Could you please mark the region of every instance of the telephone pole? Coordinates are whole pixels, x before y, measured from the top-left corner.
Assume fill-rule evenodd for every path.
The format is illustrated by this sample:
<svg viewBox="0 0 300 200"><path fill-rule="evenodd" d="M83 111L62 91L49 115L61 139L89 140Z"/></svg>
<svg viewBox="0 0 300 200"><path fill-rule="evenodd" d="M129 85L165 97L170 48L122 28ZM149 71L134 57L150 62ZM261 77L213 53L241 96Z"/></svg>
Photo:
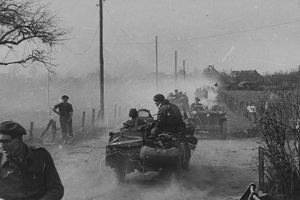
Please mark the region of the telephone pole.
<svg viewBox="0 0 300 200"><path fill-rule="evenodd" d="M158 92L158 80L159 82L158 73L158 38L156 35L155 39L155 43L156 57L156 89Z"/></svg>
<svg viewBox="0 0 300 200"><path fill-rule="evenodd" d="M177 51L175 51L175 83L177 83Z"/></svg>
<svg viewBox="0 0 300 200"><path fill-rule="evenodd" d="M100 66L99 75L100 96L100 119L103 120L104 120L104 65L103 46L103 4L102 0L99 0L99 28L100 26L99 35L99 62Z"/></svg>

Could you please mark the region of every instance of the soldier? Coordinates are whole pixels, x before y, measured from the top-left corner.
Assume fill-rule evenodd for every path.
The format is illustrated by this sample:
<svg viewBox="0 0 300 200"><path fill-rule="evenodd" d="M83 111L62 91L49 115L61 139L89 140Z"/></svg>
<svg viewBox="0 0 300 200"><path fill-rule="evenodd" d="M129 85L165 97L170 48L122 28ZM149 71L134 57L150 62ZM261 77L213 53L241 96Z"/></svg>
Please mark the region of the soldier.
<svg viewBox="0 0 300 200"><path fill-rule="evenodd" d="M168 94L168 98L172 99L172 98L176 97L175 96L172 92Z"/></svg>
<svg viewBox="0 0 300 200"><path fill-rule="evenodd" d="M182 121L182 117L181 113L179 109L176 105L169 103L162 94L156 94L153 99L155 103L158 108L157 121L154 128L151 131L151 137L155 137L159 134L164 131L175 133L181 132L180 131L183 127L184 129L184 122Z"/></svg>
<svg viewBox="0 0 300 200"><path fill-rule="evenodd" d="M175 88L174 93L175 98L178 98L179 97L179 93L177 88L176 90Z"/></svg>
<svg viewBox="0 0 300 200"><path fill-rule="evenodd" d="M18 123L11 121L7 121L0 124L0 199L11 200L58 200L62 199L64 192L64 188L62 184L58 173L55 167L52 157L46 149L31 147L25 144L22 138L26 133L25 129Z"/></svg>
<svg viewBox="0 0 300 200"><path fill-rule="evenodd" d="M120 129L122 130L127 129L138 128L139 126L144 124L144 122L138 117L138 113L137 109L134 108L130 109L129 113L129 117L130 117L132 118L124 123L122 128Z"/></svg>
<svg viewBox="0 0 300 200"><path fill-rule="evenodd" d="M203 111L204 109L203 105L200 103L200 98L199 97L195 97L195 102L191 104L190 112L196 111L197 112Z"/></svg>
<svg viewBox="0 0 300 200"><path fill-rule="evenodd" d="M60 123L62 131L63 138L63 142L67 142L68 141L68 137L73 137L72 120L73 113L73 109L72 104L68 103L68 101L69 97L67 95L63 95L61 99L62 99L63 102L58 104L54 106L53 111L54 112L60 116Z"/></svg>

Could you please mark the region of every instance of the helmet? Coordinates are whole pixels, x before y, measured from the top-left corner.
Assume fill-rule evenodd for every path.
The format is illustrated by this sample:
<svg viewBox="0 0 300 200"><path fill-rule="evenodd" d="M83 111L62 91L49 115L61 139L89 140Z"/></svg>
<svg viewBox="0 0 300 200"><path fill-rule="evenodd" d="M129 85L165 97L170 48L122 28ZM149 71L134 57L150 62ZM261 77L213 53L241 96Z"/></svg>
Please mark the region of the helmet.
<svg viewBox="0 0 300 200"><path fill-rule="evenodd" d="M154 101L157 102L161 102L165 100L165 99L164 95L160 94L156 94L153 98Z"/></svg>
<svg viewBox="0 0 300 200"><path fill-rule="evenodd" d="M138 112L137 109L133 108L131 109L130 109L129 113L129 117L136 118L138 116Z"/></svg>
<svg viewBox="0 0 300 200"><path fill-rule="evenodd" d="M13 137L13 138L18 137L24 135L26 135L26 130L21 125L16 122L12 121L5 121L0 124L0 133L4 134L5 135L9 135Z"/></svg>

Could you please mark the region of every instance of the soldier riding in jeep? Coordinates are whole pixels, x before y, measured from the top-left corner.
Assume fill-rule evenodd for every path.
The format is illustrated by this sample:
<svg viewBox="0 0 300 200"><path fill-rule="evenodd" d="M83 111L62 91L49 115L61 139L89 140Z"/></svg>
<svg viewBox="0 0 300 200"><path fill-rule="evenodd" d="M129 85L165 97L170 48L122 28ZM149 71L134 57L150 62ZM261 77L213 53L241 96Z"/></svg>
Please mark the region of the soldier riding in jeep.
<svg viewBox="0 0 300 200"><path fill-rule="evenodd" d="M140 125L134 128L123 127L119 132L115 133L111 132L109 142L106 148L106 164L114 169L120 181L124 180L126 174L134 171L135 169L143 173L147 171L156 171L175 170L175 172L180 172L183 170L188 168L191 155L191 151L195 149L198 140L193 135L195 130L191 129L185 129L185 124L183 123L179 109L174 105L165 100L163 95L155 95L154 100L159 108L157 119L155 121L149 111L150 110L142 109L137 111L138 115L137 119L141 121Z"/></svg>

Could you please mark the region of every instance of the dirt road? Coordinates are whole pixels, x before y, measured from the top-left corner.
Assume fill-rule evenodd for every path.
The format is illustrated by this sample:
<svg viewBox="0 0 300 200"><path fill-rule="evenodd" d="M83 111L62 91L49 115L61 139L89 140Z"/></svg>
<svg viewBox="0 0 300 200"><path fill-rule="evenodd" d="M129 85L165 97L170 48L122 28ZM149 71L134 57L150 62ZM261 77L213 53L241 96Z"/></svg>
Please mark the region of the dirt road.
<svg viewBox="0 0 300 200"><path fill-rule="evenodd" d="M250 182L257 182L257 164L256 160L257 152L257 145L255 141L246 139L240 140L200 140L196 149L192 156L190 170L183 175L182 179L178 180L173 177L163 177L155 173L148 173L144 175L137 172L128 175L126 182L122 184L118 184L112 171L104 166L103 160L105 152L106 137L102 136L92 140L86 141L76 145L55 146L49 147L53 155L65 188L65 200L90 200L94 199L113 200L169 200L213 200L236 199Z"/></svg>

